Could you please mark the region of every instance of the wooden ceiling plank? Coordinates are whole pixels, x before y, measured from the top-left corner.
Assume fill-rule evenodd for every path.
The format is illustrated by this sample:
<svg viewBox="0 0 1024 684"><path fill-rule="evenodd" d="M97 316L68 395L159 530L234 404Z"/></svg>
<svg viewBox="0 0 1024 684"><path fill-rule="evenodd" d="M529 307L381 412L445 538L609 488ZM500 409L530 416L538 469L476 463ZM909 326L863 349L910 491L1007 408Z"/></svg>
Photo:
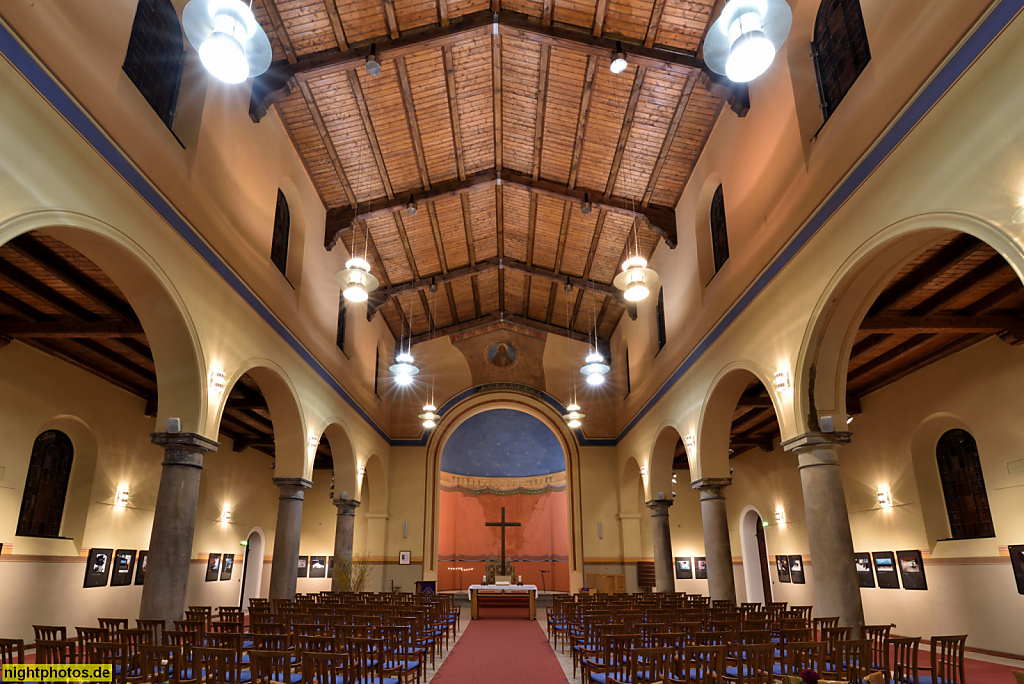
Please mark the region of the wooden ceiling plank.
<svg viewBox="0 0 1024 684"><path fill-rule="evenodd" d="M997 254L935 293L919 304L911 308L907 313L911 316L917 316L934 314L940 311L971 288L976 286L991 277L1010 269L1009 263L1001 256Z"/></svg>
<svg viewBox="0 0 1024 684"><path fill-rule="evenodd" d="M499 311L502 312L506 311L505 304L505 269L500 269L498 273L498 303Z"/></svg>
<svg viewBox="0 0 1024 684"><path fill-rule="evenodd" d="M596 71L598 64L598 59L596 55L590 55L588 59L581 98L580 109L577 122L577 127L568 180L569 189L575 188L578 174L580 161L585 140L590 108L593 92Z"/></svg>
<svg viewBox="0 0 1024 684"><path fill-rule="evenodd" d="M445 69L446 85L453 142L454 146L459 180L466 180L465 158L460 116L457 100L457 89L455 75L454 57L450 46L442 46L442 55Z"/></svg>
<svg viewBox="0 0 1024 684"><path fill-rule="evenodd" d="M339 14L337 4L337 0L323 0L331 25L334 34L340 50L346 50L349 46Z"/></svg>
<svg viewBox="0 0 1024 684"><path fill-rule="evenodd" d="M412 93L407 67L404 57L399 57L395 62L408 128L413 145L413 149L419 170L421 183L424 188L430 188L430 180Z"/></svg>
<svg viewBox="0 0 1024 684"><path fill-rule="evenodd" d="M546 27L552 25L553 17L554 0L542 0L542 25Z"/></svg>
<svg viewBox="0 0 1024 684"><path fill-rule="evenodd" d="M25 338L72 338L76 337L105 338L121 337L134 335L144 338L145 333L140 323L128 321L103 319L90 321L83 321L70 317L63 317L42 321L0 321L0 334L18 339Z"/></svg>
<svg viewBox="0 0 1024 684"><path fill-rule="evenodd" d="M930 282L950 268L986 245L985 243L970 235L964 234L955 238L922 263L897 281L887 286L872 305L868 313L869 318L893 306L925 284Z"/></svg>
<svg viewBox="0 0 1024 684"><path fill-rule="evenodd" d="M14 310L16 314L30 321L43 321L49 319L46 315L12 295L0 290L0 303Z"/></svg>
<svg viewBox="0 0 1024 684"><path fill-rule="evenodd" d="M536 233L538 202L538 197L532 193L530 195L530 203L528 225L526 259L526 263L532 266L534 261L534 253Z"/></svg>
<svg viewBox="0 0 1024 684"><path fill-rule="evenodd" d="M407 330L411 333L411 324L398 298L393 298L392 301L401 322L400 332L398 337L401 338Z"/></svg>
<svg viewBox="0 0 1024 684"><path fill-rule="evenodd" d="M558 282L552 281L550 288L547 311L546 314L545 323L550 326L552 321L557 294L559 287Z"/></svg>
<svg viewBox="0 0 1024 684"><path fill-rule="evenodd" d="M364 226L365 234L367 243L367 247L378 269L380 280L387 289L392 285L383 261L376 246L375 242L369 232L368 228Z"/></svg>
<svg viewBox="0 0 1024 684"><path fill-rule="evenodd" d="M444 284L449 305L449 308L456 324L461 323L451 282L446 282Z"/></svg>
<svg viewBox="0 0 1024 684"><path fill-rule="evenodd" d="M556 251L556 255L553 270L555 274L560 274L561 270L561 263L563 258L572 208L572 204L565 203L563 209L563 213Z"/></svg>
<svg viewBox="0 0 1024 684"><path fill-rule="evenodd" d="M503 314L494 312L470 320L436 329L433 334L425 333L412 336L411 341L414 345L434 338L466 331L492 324L501 321L546 334L552 334L565 337L565 329L547 324L542 321L524 316L507 313ZM600 338L600 343L605 346L609 344L608 340Z"/></svg>
<svg viewBox="0 0 1024 684"><path fill-rule="evenodd" d="M997 306L1006 299L1011 296L1018 293L1022 288L1021 282L1015 277L1014 279L974 302L969 306L962 309L958 312L960 315L969 316L979 315Z"/></svg>
<svg viewBox="0 0 1024 684"><path fill-rule="evenodd" d="M313 94L307 82L300 81L298 85L313 121L344 191L349 204L355 206L357 202L357 198L345 172L336 148L321 115Z"/></svg>
<svg viewBox="0 0 1024 684"><path fill-rule="evenodd" d="M988 335L972 333L957 337L952 340L928 353L925 357L912 361L908 364L891 370L887 372L874 381L858 388L857 393L862 396L883 388L910 374L947 356L951 355L969 347L984 339Z"/></svg>
<svg viewBox="0 0 1024 684"><path fill-rule="evenodd" d="M416 263L415 257L405 228L401 210L396 210L393 214L398 232L413 278L418 280L420 276Z"/></svg>
<svg viewBox="0 0 1024 684"><path fill-rule="evenodd" d="M263 4L267 12L268 18L273 26L287 60L291 64L297 63L297 56L290 38L285 28L283 21L277 8L275 0L264 0Z"/></svg>
<svg viewBox="0 0 1024 684"><path fill-rule="evenodd" d="M609 308L609 304L613 297L606 296L603 301L598 314L595 327L599 331L600 331L605 317Z"/></svg>
<svg viewBox="0 0 1024 684"><path fill-rule="evenodd" d="M630 134L632 130L632 125L639 102L647 71L646 67L641 66L637 69L630 95L625 111L623 121L609 173L604 194L609 195L613 194L615 184L617 180Z"/></svg>
<svg viewBox="0 0 1024 684"><path fill-rule="evenodd" d="M144 334L136 337L117 336L113 338L118 344L141 357L151 362L153 361L153 357L151 349L148 344Z"/></svg>
<svg viewBox="0 0 1024 684"><path fill-rule="evenodd" d="M138 365L93 339L79 337L77 338L69 338L71 342L82 347L116 365L135 376L155 385L157 381L155 373Z"/></svg>
<svg viewBox="0 0 1024 684"><path fill-rule="evenodd" d="M607 215L606 210L601 210L599 213L586 261L585 267L582 278L585 281L589 279L600 240Z"/></svg>
<svg viewBox="0 0 1024 684"><path fill-rule="evenodd" d="M438 18L440 26L445 27L450 24L449 12L447 0L437 0L437 4Z"/></svg>
<svg viewBox="0 0 1024 684"><path fill-rule="evenodd" d="M538 72L537 105L534 138L534 149L532 171L532 176L535 181L540 178L540 173L543 145L547 96L547 84L549 75L551 46L544 44L541 48Z"/></svg>
<svg viewBox="0 0 1024 684"><path fill-rule="evenodd" d="M469 263L471 266L476 264L476 259L474 239L472 229L472 221L468 194L462 194L460 197L467 247Z"/></svg>
<svg viewBox="0 0 1024 684"><path fill-rule="evenodd" d="M914 336L880 355L849 371L847 377L847 382L851 382L857 378L893 362L903 355L912 352L929 343L935 335L930 333L921 333Z"/></svg>
<svg viewBox="0 0 1024 684"><path fill-rule="evenodd" d="M438 257L441 270L444 275L448 273L447 259L442 240L439 222L437 218L435 206L432 201L427 203L428 214L432 229L432 233Z"/></svg>
<svg viewBox="0 0 1024 684"><path fill-rule="evenodd" d="M6 260L0 258L0 276L26 293L65 314L81 321L95 320L99 317L58 291Z"/></svg>
<svg viewBox="0 0 1024 684"><path fill-rule="evenodd" d="M381 0L381 4L387 24L389 35L392 39L397 39L400 35L394 0Z"/></svg>
<svg viewBox="0 0 1024 684"><path fill-rule="evenodd" d="M694 78L688 78L682 91L674 113L653 168L641 203L646 206L650 201L659 178L667 160L674 140L687 107L696 81Z"/></svg>
<svg viewBox="0 0 1024 684"><path fill-rule="evenodd" d="M1005 330L1024 330L1024 318L1013 316L943 316L939 315L923 316L893 316L888 315L866 318L859 329L879 333L956 333L995 333Z"/></svg>
<svg viewBox="0 0 1024 684"><path fill-rule="evenodd" d="M382 183L388 198L392 200L395 196L384 160L357 73L353 71L348 71L348 79L361 116L365 132L369 141Z"/></svg>
<svg viewBox="0 0 1024 684"><path fill-rule="evenodd" d="M495 166L499 168L503 167L503 120L502 109L503 105L502 88L502 63L501 34L496 34L491 36L492 48L492 90L494 137L494 152Z"/></svg>

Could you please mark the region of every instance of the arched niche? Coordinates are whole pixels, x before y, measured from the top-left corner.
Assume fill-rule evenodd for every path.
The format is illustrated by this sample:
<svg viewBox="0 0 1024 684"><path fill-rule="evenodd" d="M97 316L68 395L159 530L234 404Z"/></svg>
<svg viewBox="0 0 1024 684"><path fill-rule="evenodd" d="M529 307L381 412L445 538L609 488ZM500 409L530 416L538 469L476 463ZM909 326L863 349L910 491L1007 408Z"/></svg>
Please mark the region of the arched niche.
<svg viewBox="0 0 1024 684"><path fill-rule="evenodd" d="M120 482L95 482L98 451L97 440L92 428L78 417L70 415L56 415L45 421L34 431L37 436L49 430L57 430L68 436L73 446L73 453L71 473L66 494L60 537L72 539L79 552L83 548L85 529L91 503L95 500L112 501ZM24 464L28 464L28 454L24 454ZM23 475L20 480L22 487L25 481ZM17 502L20 508L21 499L20 495Z"/></svg>

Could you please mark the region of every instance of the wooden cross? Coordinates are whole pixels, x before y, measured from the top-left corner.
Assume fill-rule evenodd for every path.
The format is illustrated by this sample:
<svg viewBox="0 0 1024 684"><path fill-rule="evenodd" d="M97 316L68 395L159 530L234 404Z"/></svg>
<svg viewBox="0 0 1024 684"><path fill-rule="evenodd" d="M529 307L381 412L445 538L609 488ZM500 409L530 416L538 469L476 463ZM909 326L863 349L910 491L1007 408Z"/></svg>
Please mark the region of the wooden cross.
<svg viewBox="0 0 1024 684"><path fill-rule="evenodd" d="M505 507L501 507L501 522L488 522L484 524L487 526L496 526L501 528L501 575L506 576L505 556L506 552L505 528L511 526L521 526L521 523L517 522L505 522Z"/></svg>

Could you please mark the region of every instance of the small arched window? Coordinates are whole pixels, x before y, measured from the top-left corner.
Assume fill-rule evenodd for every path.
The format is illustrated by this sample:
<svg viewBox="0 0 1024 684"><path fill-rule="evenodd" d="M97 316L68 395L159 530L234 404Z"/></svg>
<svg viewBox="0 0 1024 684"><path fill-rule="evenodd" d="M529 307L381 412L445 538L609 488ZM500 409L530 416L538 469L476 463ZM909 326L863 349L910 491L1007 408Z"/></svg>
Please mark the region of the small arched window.
<svg viewBox="0 0 1024 684"><path fill-rule="evenodd" d="M657 342L657 348L659 352L666 344L667 338L665 315L664 290L662 287L659 291L658 301L656 308Z"/></svg>
<svg viewBox="0 0 1024 684"><path fill-rule="evenodd" d="M710 220L713 254L716 273L720 270L729 256L729 250L724 201L723 188L720 184L712 199L710 211Z"/></svg>
<svg viewBox="0 0 1024 684"><path fill-rule="evenodd" d="M271 254L271 259L282 275L286 275L289 242L290 224L290 214L287 201L283 193L278 190L273 232Z"/></svg>
<svg viewBox="0 0 1024 684"><path fill-rule="evenodd" d="M16 534L22 536L57 538L59 537L73 457L73 444L65 433L55 430L48 430L38 436L33 446Z"/></svg>
<svg viewBox="0 0 1024 684"><path fill-rule="evenodd" d="M123 69L168 128L172 127L185 60L182 31L174 5L168 0L139 0Z"/></svg>
<svg viewBox="0 0 1024 684"><path fill-rule="evenodd" d="M624 361L623 365L625 373L625 377L626 393L627 397L631 390L631 378L630 371L629 350L626 346L624 354Z"/></svg>
<svg viewBox="0 0 1024 684"><path fill-rule="evenodd" d="M812 44L812 53L817 75L823 118L827 121L870 60L870 53L859 0L824 0L819 8L814 29L814 40Z"/></svg>
<svg viewBox="0 0 1024 684"><path fill-rule="evenodd" d="M936 449L937 460L950 526L952 538L961 539L993 537L995 534L976 441L970 433L961 429L953 429L940 436Z"/></svg>
<svg viewBox="0 0 1024 684"><path fill-rule="evenodd" d="M336 336L336 345L344 354L346 345L347 325L347 314L346 301L342 292L339 296L339 306Z"/></svg>

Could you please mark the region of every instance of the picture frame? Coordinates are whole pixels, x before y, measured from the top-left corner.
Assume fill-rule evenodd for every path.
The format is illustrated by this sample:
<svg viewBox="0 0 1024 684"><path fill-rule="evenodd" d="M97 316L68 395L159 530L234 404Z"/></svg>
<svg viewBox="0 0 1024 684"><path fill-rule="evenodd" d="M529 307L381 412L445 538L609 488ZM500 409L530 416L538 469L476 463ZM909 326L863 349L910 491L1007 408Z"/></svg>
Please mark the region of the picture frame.
<svg viewBox="0 0 1024 684"><path fill-rule="evenodd" d="M118 549L113 556L113 564L111 570L110 586L125 586L131 584L135 567L136 554L137 550L130 550Z"/></svg>
<svg viewBox="0 0 1024 684"><path fill-rule="evenodd" d="M87 561L84 582L84 588L106 586L107 584L113 562L113 548L91 548Z"/></svg>
<svg viewBox="0 0 1024 684"><path fill-rule="evenodd" d="M214 554L210 553L208 560L205 581L209 582L212 581L218 581L221 567L221 554Z"/></svg>
<svg viewBox="0 0 1024 684"><path fill-rule="evenodd" d="M789 555L789 566L792 583L797 584L806 584L804 567L801 555Z"/></svg>
<svg viewBox="0 0 1024 684"><path fill-rule="evenodd" d="M1008 548L1012 567L1016 583L1017 590L1019 594L1024 595L1024 545L1010 545Z"/></svg>
<svg viewBox="0 0 1024 684"><path fill-rule="evenodd" d="M223 554L222 559L221 571L219 579L222 581L230 580L232 576L234 558L234 554Z"/></svg>
<svg viewBox="0 0 1024 684"><path fill-rule="evenodd" d="M693 579L693 562L691 557L675 557L674 561L675 569L675 579Z"/></svg>
<svg viewBox="0 0 1024 684"><path fill-rule="evenodd" d="M297 575L298 578L306 578L308 575L309 556L298 556Z"/></svg>
<svg viewBox="0 0 1024 684"><path fill-rule="evenodd" d="M787 583L791 583L791 575L789 567L789 556L776 555L776 564L778 579L779 582Z"/></svg>
<svg viewBox="0 0 1024 684"><path fill-rule="evenodd" d="M695 577L697 579L708 579L706 557L695 557L694 561Z"/></svg>
<svg viewBox="0 0 1024 684"><path fill-rule="evenodd" d="M309 563L309 572L308 576L311 578L324 578L327 574L327 556L310 556Z"/></svg>
<svg viewBox="0 0 1024 684"><path fill-rule="evenodd" d="M896 551L897 563L901 580L905 590L927 590L927 584L922 555L919 550Z"/></svg>
<svg viewBox="0 0 1024 684"><path fill-rule="evenodd" d="M855 565L860 588L875 588L874 572L872 568L872 561L870 553L854 553Z"/></svg>
<svg viewBox="0 0 1024 684"><path fill-rule="evenodd" d="M140 550L138 554L136 566L134 585L139 586L143 585L148 561L148 550Z"/></svg>
<svg viewBox="0 0 1024 684"><path fill-rule="evenodd" d="M900 581L896 568L897 566L894 552L872 552L878 588L887 588L900 589Z"/></svg>
<svg viewBox="0 0 1024 684"><path fill-rule="evenodd" d="M399 551L399 565L411 565L411 551Z"/></svg>

